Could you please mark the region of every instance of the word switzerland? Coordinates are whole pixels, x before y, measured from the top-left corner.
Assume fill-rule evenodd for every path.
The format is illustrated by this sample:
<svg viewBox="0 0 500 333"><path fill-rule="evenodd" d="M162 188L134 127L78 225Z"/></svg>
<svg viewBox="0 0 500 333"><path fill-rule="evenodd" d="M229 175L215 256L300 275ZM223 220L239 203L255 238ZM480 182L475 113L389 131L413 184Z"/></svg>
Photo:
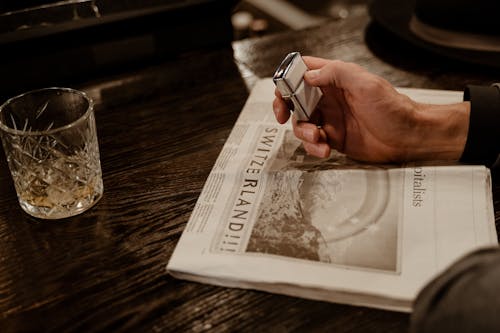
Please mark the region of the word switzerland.
<svg viewBox="0 0 500 333"><path fill-rule="evenodd" d="M220 250L233 252L236 251L245 232L245 228L252 212L252 207L259 192L260 176L271 153L277 137L278 129L274 128L265 127L262 132L255 149L251 157L244 170L243 180L238 191L237 190L235 201L231 210Z"/></svg>

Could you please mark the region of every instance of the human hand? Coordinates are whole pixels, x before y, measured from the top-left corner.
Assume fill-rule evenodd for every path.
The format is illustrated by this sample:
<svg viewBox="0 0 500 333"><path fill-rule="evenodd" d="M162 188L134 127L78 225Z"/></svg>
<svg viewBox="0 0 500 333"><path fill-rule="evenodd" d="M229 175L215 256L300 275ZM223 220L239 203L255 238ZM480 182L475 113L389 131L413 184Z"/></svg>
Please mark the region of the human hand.
<svg viewBox="0 0 500 333"><path fill-rule="evenodd" d="M293 129L296 136L303 141L304 148L309 154L321 157L329 156L331 147L357 160L373 162L399 162L413 160L432 159L455 160L460 157L466 141L470 106L468 102L446 105L433 105L417 103L405 95L398 93L391 84L384 79L367 71L356 64L311 57L302 57L309 69L304 78L309 85L320 87L324 94L314 113L312 122L299 122L292 118ZM287 105L276 90L276 97L273 103L273 108L278 123L285 123L291 115Z"/></svg>

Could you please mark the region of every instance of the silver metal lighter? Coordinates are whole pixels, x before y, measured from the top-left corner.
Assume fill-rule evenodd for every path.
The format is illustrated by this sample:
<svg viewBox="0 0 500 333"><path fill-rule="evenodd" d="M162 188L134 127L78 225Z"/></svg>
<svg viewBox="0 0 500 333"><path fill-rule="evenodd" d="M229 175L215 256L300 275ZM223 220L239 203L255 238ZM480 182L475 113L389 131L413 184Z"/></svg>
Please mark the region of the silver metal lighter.
<svg viewBox="0 0 500 333"><path fill-rule="evenodd" d="M322 96L322 91L317 87L313 87L305 83L303 78L305 73L308 69L303 60L299 52L292 52L287 55L274 73L273 80L281 94L283 99L292 101L294 108L294 113L297 119L301 121L309 121L314 110L318 102Z"/></svg>

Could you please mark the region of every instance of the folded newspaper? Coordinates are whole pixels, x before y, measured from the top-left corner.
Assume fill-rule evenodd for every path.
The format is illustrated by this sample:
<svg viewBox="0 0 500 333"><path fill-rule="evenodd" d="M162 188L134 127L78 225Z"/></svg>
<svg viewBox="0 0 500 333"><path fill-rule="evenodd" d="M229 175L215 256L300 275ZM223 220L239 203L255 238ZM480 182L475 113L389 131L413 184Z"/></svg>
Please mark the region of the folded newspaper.
<svg viewBox="0 0 500 333"><path fill-rule="evenodd" d="M254 87L207 180L186 227L167 265L167 271L177 278L230 287L248 288L318 300L374 307L400 311L411 311L412 303L421 288L431 279L464 254L480 247L497 246L489 170L482 166L422 164L396 166L359 164L334 151L329 158L319 159L307 155L298 139L294 137L290 124L280 125L276 123L272 109L274 86L271 79L261 79ZM462 100L462 94L454 91L411 89L399 89L415 100L433 103L451 103Z"/></svg>

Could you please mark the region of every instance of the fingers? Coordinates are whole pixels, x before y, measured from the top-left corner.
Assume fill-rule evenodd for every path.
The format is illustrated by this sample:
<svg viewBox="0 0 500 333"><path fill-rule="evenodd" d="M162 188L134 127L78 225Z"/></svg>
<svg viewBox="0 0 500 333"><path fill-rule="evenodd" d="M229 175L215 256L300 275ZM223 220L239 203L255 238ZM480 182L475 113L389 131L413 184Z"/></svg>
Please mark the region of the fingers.
<svg viewBox="0 0 500 333"><path fill-rule="evenodd" d="M293 128L295 136L300 139L311 143L315 143L319 142L321 138L320 131L317 126L311 123L307 122L301 122L297 121L295 117L291 120L293 120Z"/></svg>
<svg viewBox="0 0 500 333"><path fill-rule="evenodd" d="M338 60L328 60L317 58L307 57L308 64L310 64L310 70L305 73L304 78L309 85L316 86L330 86L343 89L348 89L354 85L359 78L360 74L367 72L359 65Z"/></svg>
<svg viewBox="0 0 500 333"><path fill-rule="evenodd" d="M276 97L273 102L273 111L275 115L276 120L281 124L283 124L287 122L287 121L290 117L290 113L289 108L285 101L281 98L280 92L276 90L275 93Z"/></svg>
<svg viewBox="0 0 500 333"><path fill-rule="evenodd" d="M326 158L330 156L331 150L330 146L325 142L313 143L305 142L304 140L303 144L304 148L308 154L321 158Z"/></svg>
<svg viewBox="0 0 500 333"><path fill-rule="evenodd" d="M308 154L312 155L317 157L324 158L329 156L331 152L331 148L328 143L327 136L323 129L316 127L318 126L308 122L300 122L293 118L292 121L294 133L296 137L302 140L304 148Z"/></svg>
<svg viewBox="0 0 500 333"><path fill-rule="evenodd" d="M327 63L331 61L327 59L309 56L302 56L303 60L306 65L310 70L317 69L324 67Z"/></svg>

